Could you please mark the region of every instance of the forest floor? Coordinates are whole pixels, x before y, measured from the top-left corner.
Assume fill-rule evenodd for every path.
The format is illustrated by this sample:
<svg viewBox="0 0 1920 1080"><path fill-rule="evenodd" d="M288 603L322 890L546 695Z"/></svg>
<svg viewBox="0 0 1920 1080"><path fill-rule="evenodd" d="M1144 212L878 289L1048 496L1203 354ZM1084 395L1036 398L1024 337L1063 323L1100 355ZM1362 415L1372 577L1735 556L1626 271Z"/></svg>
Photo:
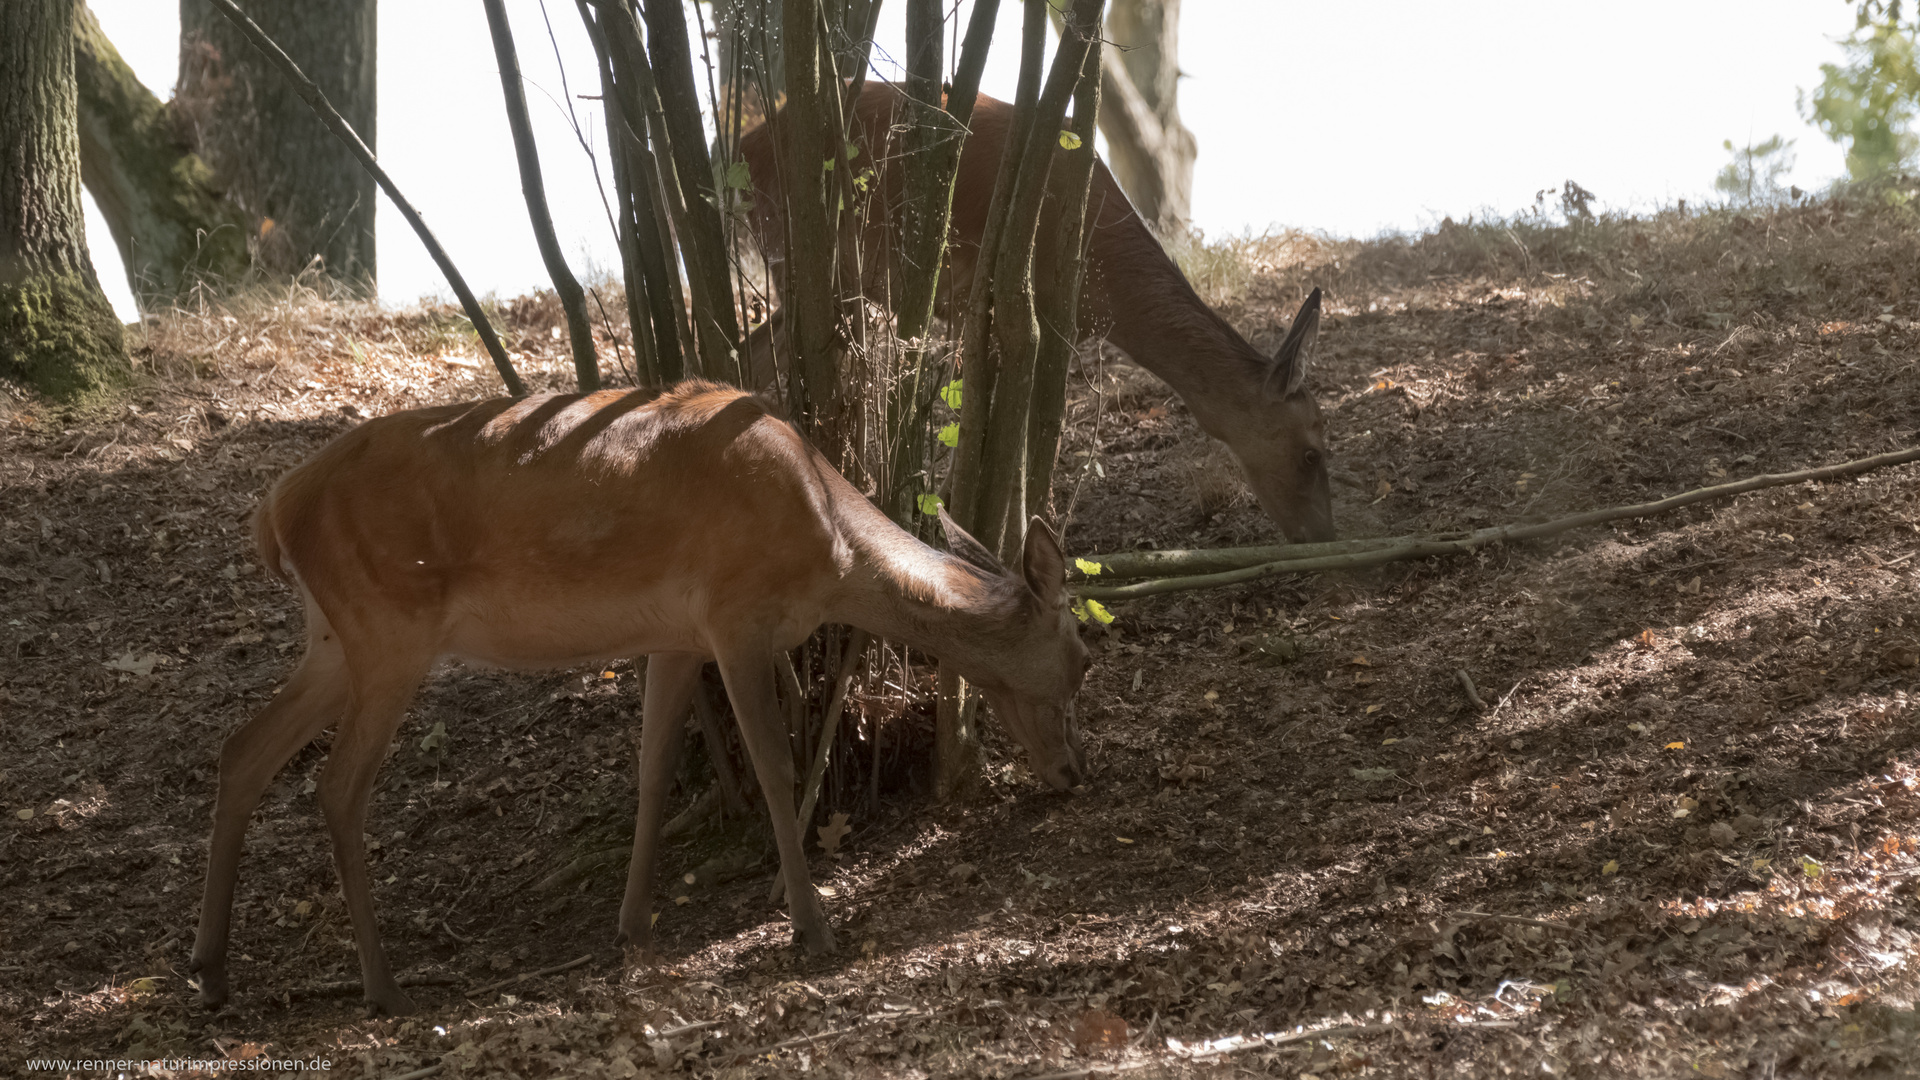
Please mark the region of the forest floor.
<svg viewBox="0 0 1920 1080"><path fill-rule="evenodd" d="M13 395L0 411L0 1073L24 1074L31 1058L327 1059L347 1077L692 1075L876 1077L1156 1075L1906 1076L1920 1068L1920 466L1784 489L1456 558L1117 603L1080 701L1094 777L1079 796L1043 792L989 722L989 790L965 807L930 802L925 709L901 717L899 668L862 676L823 813L846 812L851 830L813 866L842 950L816 959L794 950L753 816L704 825L668 847L660 904L661 967L626 966L611 942L622 883L631 809L635 666L529 676L446 666L424 688L382 774L368 839L385 942L421 1013L369 1020L314 791L326 737L287 767L253 820L235 907L232 1006L210 1016L186 980L221 739L273 694L300 648L300 611L248 550L248 514L274 477L367 415L491 393L494 380L453 312L335 305L298 292L146 323L134 390L81 411ZM1341 535L1401 535L1533 519L1920 445L1920 222L1894 198L1863 196L1769 211L1664 212L1644 219L1446 224L1424 236L1352 243L1292 234L1225 243L1189 256L1202 289L1259 344L1274 345L1308 286L1329 290L1312 381L1329 416ZM1269 527L1171 392L1131 365L1094 357L1078 371L1060 498L1070 553L1264 542ZM568 367L549 299L503 305L510 342L535 387L563 387ZM1488 708L1469 705L1454 671L1469 671Z"/></svg>

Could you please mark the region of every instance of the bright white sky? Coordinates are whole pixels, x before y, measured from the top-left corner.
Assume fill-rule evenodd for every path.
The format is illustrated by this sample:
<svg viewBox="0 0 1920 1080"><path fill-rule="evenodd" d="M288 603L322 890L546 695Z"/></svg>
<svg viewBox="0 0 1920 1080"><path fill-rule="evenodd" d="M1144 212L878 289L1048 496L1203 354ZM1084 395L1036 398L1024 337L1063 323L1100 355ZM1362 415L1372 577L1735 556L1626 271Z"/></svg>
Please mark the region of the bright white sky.
<svg viewBox="0 0 1920 1080"><path fill-rule="evenodd" d="M1798 141L1792 183L1815 188L1843 173L1842 151L1798 118L1796 96L1819 82L1819 64L1840 59L1835 41L1851 29L1854 4L1839 0L1620 0L1601 5L1515 0L1376 0L1367 4L1304 3L1293 0L1186 0L1181 33L1181 114L1198 139L1194 218L1211 236L1287 226L1360 236L1426 227L1444 216L1526 209L1537 190L1571 178L1599 195L1602 207L1634 209L1712 197L1711 179L1728 158L1721 141L1757 142L1777 133ZM548 284L526 219L483 11L475 0L390 0L380 5L378 155L479 292L511 296ZM560 74L536 0L509 0L554 217L576 274L619 263L588 161L565 120ZM168 97L177 71L178 5L168 0L90 0L105 30L149 88ZM380 290L389 303L451 294L409 229L383 198L378 222ZM573 94L598 94L598 73L573 4L549 0L547 7ZM96 267L123 318L135 316L117 253L89 198L88 228ZM1018 0L1002 0L1002 21L984 87L1010 98L1017 64ZM891 76L903 35L903 8L894 0L884 5L877 70ZM606 142L596 101L574 101L581 127L596 150Z"/></svg>

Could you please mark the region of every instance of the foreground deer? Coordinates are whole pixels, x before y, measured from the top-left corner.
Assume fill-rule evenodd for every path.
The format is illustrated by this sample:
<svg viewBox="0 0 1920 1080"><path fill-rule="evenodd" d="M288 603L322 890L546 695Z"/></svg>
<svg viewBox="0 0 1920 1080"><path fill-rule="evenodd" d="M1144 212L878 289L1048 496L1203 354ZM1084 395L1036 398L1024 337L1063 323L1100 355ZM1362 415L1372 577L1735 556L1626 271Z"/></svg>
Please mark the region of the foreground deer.
<svg viewBox="0 0 1920 1080"><path fill-rule="evenodd" d="M1081 338L1100 335L1175 389L1206 434L1226 444L1241 466L1263 510L1293 542L1333 539L1325 424L1316 400L1304 384L1320 313L1320 291L1309 296L1273 358L1261 354L1200 299L1121 191L1103 162L1096 164L1089 196L1086 275L1078 309ZM964 307L1013 113L1011 104L980 95L960 161L953 194L952 291ZM862 160L883 162L877 194L887 212L874 214L865 241L870 288L884 296L889 273L885 229L899 227L903 186L893 125L905 123L905 96L891 83L868 83L855 107ZM742 147L755 189L753 222L763 247L777 264L785 242L784 154L779 146L779 115L744 137ZM754 341L754 376L761 386L771 385L774 333ZM1044 241L1054 230L1041 228Z"/></svg>
<svg viewBox="0 0 1920 1080"><path fill-rule="evenodd" d="M831 951L834 940L809 877L794 805L787 723L776 699L774 653L800 644L823 622L847 623L933 653L975 682L1028 755L1035 774L1058 789L1079 783L1085 766L1069 705L1090 662L1064 598L1064 561L1053 535L1036 519L1028 533L1020 575L1009 574L987 551L948 522L956 557L926 547L887 519L756 396L691 381L659 395L643 391L505 399L411 411L370 421L329 445L278 483L256 517L255 539L267 569L297 584L306 602L307 653L280 695L224 743L201 919L192 962L206 1004L224 1003L230 908L245 826L269 781L293 754L331 725L337 733L317 790L355 935L369 1007L398 1015L414 1007L393 978L379 938L362 844L371 786L410 700L434 661L448 655L506 668L539 669L648 654L634 843L618 939L650 953L652 880L657 835L683 724L704 661L716 659L769 807L794 929L811 952Z"/></svg>

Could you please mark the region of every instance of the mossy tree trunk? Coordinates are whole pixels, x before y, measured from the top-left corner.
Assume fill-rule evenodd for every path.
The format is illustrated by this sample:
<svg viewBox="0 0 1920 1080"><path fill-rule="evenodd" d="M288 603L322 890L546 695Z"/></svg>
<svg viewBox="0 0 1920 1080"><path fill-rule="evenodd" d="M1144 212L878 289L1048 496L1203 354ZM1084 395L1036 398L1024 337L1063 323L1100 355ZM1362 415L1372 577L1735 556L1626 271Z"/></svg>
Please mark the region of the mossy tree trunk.
<svg viewBox="0 0 1920 1080"><path fill-rule="evenodd" d="M248 217L216 190L210 168L179 140L169 109L135 75L103 32L90 10L82 4L77 10L74 39L82 180L96 201L122 258L131 290L142 309L162 308L198 279L233 282L250 268Z"/></svg>
<svg viewBox="0 0 1920 1080"><path fill-rule="evenodd" d="M73 41L76 0L9 0L0 6L0 297L0 374L57 396L69 397L122 379L127 369L122 327L103 294L89 256L84 233Z"/></svg>
<svg viewBox="0 0 1920 1080"><path fill-rule="evenodd" d="M375 279L375 183L350 152L333 138L283 76L206 0L181 0L180 80L173 107L187 142L212 169L217 182L256 225L256 263L271 273L300 273L319 255L328 275L369 289ZM249 6L249 14L319 88L370 148L376 147L376 0L278 0Z"/></svg>

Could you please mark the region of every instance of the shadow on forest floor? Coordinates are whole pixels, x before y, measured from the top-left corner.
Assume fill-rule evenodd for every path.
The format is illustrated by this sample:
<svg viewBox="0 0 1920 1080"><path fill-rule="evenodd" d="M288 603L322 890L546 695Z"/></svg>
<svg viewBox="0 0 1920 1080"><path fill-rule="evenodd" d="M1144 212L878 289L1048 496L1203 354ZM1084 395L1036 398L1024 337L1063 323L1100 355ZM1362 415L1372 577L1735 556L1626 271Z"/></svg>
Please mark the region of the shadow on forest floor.
<svg viewBox="0 0 1920 1080"><path fill-rule="evenodd" d="M534 676L444 668L425 687L382 775L368 837L386 941L399 969L427 977L420 1019L360 1020L353 954L311 788L325 738L283 772L253 824L236 907L233 1011L208 1019L184 985L220 739L273 693L299 643L298 610L250 561L245 519L267 482L362 415L486 391L482 373L433 319L311 304L224 324L217 315L148 328L150 375L114 412L71 416L13 402L0 441L0 783L8 813L0 865L0 1042L45 1053L330 1054L347 1075L389 1075L442 1060L473 1075L622 1075L679 1061L732 1074L1012 1075L1047 1068L1140 1065L1179 1075L1223 1058L1271 1072L1360 1075L1489 1063L1556 1074L1895 1075L1915 1056L1916 709L1920 685L1920 472L1910 466L1466 557L1120 604L1081 702L1097 776L1084 797L1043 794L989 725L994 777L977 805L934 808L912 786L927 752L924 716L880 724L887 772L878 808L855 781L827 795L854 825L842 852L815 865L843 946L831 959L798 958L765 894L771 863L659 897L666 967L624 971L611 943L623 867L612 861L554 893L535 882L630 835L634 667ZM1920 315L1906 282L1920 234L1892 211L1835 202L1758 215L1675 215L1526 234L1516 251L1467 226L1363 245L1286 235L1240 252L1253 271L1225 311L1264 341L1313 282L1332 300L1313 378L1330 413L1345 536L1443 530L1642 500L1735 476L1829 463L1920 442ZM1262 541L1264 522L1166 387L1121 361L1090 358L1079 371L1066 453L1072 552ZM669 851L667 883L733 847L763 843L738 822L698 832ZM856 694L851 754L901 694L895 668ZM1204 1041L1328 1023L1365 1031L1262 1046ZM585 955L587 966L471 998L463 992ZM551 313L530 300L512 327L536 351ZM556 383L567 359L549 349L529 358L537 382ZM1467 670L1492 708L1468 706L1455 670Z"/></svg>

